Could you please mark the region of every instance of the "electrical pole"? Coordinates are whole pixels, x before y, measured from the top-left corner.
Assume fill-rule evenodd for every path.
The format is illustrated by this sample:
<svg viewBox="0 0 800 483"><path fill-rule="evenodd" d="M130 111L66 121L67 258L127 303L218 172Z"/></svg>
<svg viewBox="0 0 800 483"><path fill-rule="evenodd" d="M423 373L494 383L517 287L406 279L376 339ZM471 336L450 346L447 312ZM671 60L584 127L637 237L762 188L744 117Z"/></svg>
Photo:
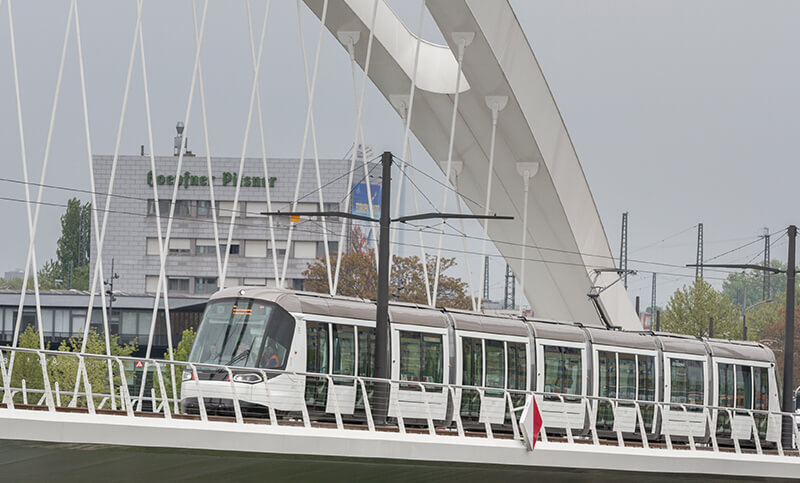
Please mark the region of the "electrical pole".
<svg viewBox="0 0 800 483"><path fill-rule="evenodd" d="M699 223L698 226L697 243L696 266L696 280L703 279L703 223Z"/></svg>
<svg viewBox="0 0 800 483"><path fill-rule="evenodd" d="M768 267L770 264L770 238L769 229L765 226L763 236L765 244L764 245L764 255L763 266ZM770 277L771 273L765 270L762 274L763 287L762 290L762 300L768 300L771 296Z"/></svg>
<svg viewBox="0 0 800 483"><path fill-rule="evenodd" d="M651 328L655 320L656 314L656 293L657 279L655 271L652 275L652 282L651 305L650 309L651 321Z"/></svg>
<svg viewBox="0 0 800 483"><path fill-rule="evenodd" d="M794 224L788 227L788 242L786 301L786 307L784 353L783 404L783 412L795 414L795 403L792 389L793 385L794 335L795 295L795 259L797 228ZM783 417L782 438L783 448L791 448L793 437L793 425L796 424L793 416Z"/></svg>
<svg viewBox="0 0 800 483"><path fill-rule="evenodd" d="M505 278L504 305L504 309L509 309L513 310L515 307L515 278L513 273L509 265L506 265Z"/></svg>
<svg viewBox="0 0 800 483"><path fill-rule="evenodd" d="M488 255L484 257L484 272L483 295L483 300L489 300L489 259Z"/></svg>
<svg viewBox="0 0 800 483"><path fill-rule="evenodd" d="M628 274L627 270L628 264L628 212L623 212L622 217L622 230L621 237L620 260L619 267L622 272L623 282L626 291L628 287Z"/></svg>
<svg viewBox="0 0 800 483"><path fill-rule="evenodd" d="M391 376L390 353L389 284L390 252L390 225L397 222L404 223L417 220L438 219L476 219L513 220L512 216L484 215L476 215L457 213L427 213L391 218L390 214L391 192L391 169L393 157L392 153L387 151L381 156L382 174L381 212L379 219L347 212L331 211L288 211L260 212L264 216L321 217L332 217L371 222L378 222L380 227L380 237L378 247L378 274L376 312L376 332L374 362L375 378L388 380ZM387 383L375 383L375 396L374 419L376 423L385 423L388 412L389 398L389 387Z"/></svg>

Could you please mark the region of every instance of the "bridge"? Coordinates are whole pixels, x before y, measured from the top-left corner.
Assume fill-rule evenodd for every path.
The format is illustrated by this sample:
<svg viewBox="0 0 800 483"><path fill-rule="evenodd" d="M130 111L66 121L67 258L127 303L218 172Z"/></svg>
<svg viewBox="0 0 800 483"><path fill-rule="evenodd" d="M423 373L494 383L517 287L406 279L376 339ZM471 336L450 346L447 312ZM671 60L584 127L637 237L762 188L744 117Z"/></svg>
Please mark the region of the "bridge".
<svg viewBox="0 0 800 483"><path fill-rule="evenodd" d="M171 338L167 361L150 356L161 296L167 306L170 291L165 266L170 253L178 185L173 188L168 213L159 211L159 190L154 186L160 269L145 359L111 355L107 297L101 279L110 262L102 256L111 234L105 232L115 187L113 173L108 186L95 186L95 173L90 171L95 257L81 352L48 351L44 343L35 247L57 107L69 38L74 32L87 148L92 152L77 0L71 2L39 184L29 178L11 0L5 0L22 152L29 239L24 281L33 280L40 348L18 347L25 289L21 295L13 345L0 347L2 382L0 412L0 460L4 474L30 479L48 479L56 461L60 480L218 479L263 476L302 480L358 477L389 480L504 477L519 480L540 477L610 481L720 479L794 479L800 472L797 426L793 423L793 444L761 445L754 415L782 419L794 418L787 413L673 403L576 396L588 425L581 431L548 425L548 413L538 434L527 434L520 417L525 405L564 400L563 393L499 390L508 405L508 429L462 422L459 410L451 411L455 425L442 425L432 417L382 417L388 408L370 408L366 387L377 383L392 387L410 382L350 376L351 383L363 393L361 415L354 420L335 406L314 412L301 397L297 412L280 412L271 407L262 418L245 414L236 398L232 415L209 414L200 395L197 412L184 410L177 395L184 370L192 379L203 366L174 360ZM307 101L300 169L305 161L316 165L320 210L325 202L320 177L313 104L324 30L348 52L357 104L353 144L363 143L362 113L367 79L391 104L404 124L399 183L413 183L409 138L413 134L453 186L442 195L441 211L463 202L472 213L513 215L518 221L511 229L487 221L482 244L493 243L509 264L539 317L602 326L604 317L614 325L634 331L641 326L615 271L612 253L590 191L561 116L523 30L507 0L429 0L421 2L420 23L427 8L448 45L426 42L381 0L304 0L304 4L319 20L316 53L309 56L302 45ZM206 130L202 56L208 2L192 6L195 52L184 125L187 132ZM154 152L144 47L143 10L155 4L138 0L135 20L134 35L111 173L116 169L135 59L141 61L150 153ZM699 413L703 436L653 438L644 430L644 412L663 416L666 410ZM263 132L259 80L269 5L267 1L259 40L249 18L253 81L239 173L254 125ZM595 417L599 403L635 412L637 432L601 427ZM746 439L721 440L714 423L718 414L750 416ZM100 306L106 354L85 353L94 304ZM275 285L284 285L289 251L279 260L272 219L268 220ZM240 188L238 184L226 236L212 209L216 245L232 245ZM62 389L48 379L56 368L73 367L76 382ZM331 295L336 295L340 260L325 256ZM224 286L230 251L216 249L220 286ZM142 364L153 371L140 381L128 381L132 366ZM418 384L421 393L432 386L454 397L464 386ZM438 265L426 294L431 305L437 303ZM108 372L106 381L89 380L90 365ZM235 395L234 374L229 366L204 365L228 375ZM481 310L480 283L471 288L473 308ZM180 178L186 151L178 144L176 178ZM199 99L203 124L196 128L191 112ZM289 372L297 380L328 378L320 374ZM353 150L349 185L359 162L368 163ZM266 381L279 371L252 367ZM325 244L345 235L326 231ZM478 387L481 400L497 388ZM20 373L40 376L35 386ZM441 257L442 235L432 253ZM299 174L293 204L300 200ZM400 212L400 198L388 209ZM148 376L154 381L149 392L145 389Z"/></svg>

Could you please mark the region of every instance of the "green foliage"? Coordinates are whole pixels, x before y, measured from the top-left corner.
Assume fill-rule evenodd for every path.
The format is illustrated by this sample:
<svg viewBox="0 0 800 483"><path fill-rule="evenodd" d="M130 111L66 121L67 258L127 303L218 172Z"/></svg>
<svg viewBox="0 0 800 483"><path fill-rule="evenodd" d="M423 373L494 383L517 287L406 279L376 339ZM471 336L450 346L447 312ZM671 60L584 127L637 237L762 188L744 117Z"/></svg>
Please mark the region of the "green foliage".
<svg viewBox="0 0 800 483"><path fill-rule="evenodd" d="M764 285L763 287L765 273L757 271L744 271L746 272L730 273L723 282L722 292L735 304L741 306L744 300L747 307L766 299L773 299L785 293L786 287L786 273L770 274L770 282L769 293L764 296ZM784 270L786 269L786 265L774 259L770 264L772 267ZM746 291L746 302L744 299Z"/></svg>
<svg viewBox="0 0 800 483"><path fill-rule="evenodd" d="M195 330L191 327L183 331L181 340L178 345L173 351L173 360L178 361L188 361L192 346L196 336ZM161 368L168 397L172 398L172 386L171 381L172 373L168 366ZM182 374L186 366L179 365L175 365L174 373L175 375L175 385L177 394L181 393ZM161 398L160 385L157 378L157 374L153 373L153 386L156 390L157 396ZM163 354L163 360L170 360L168 351Z"/></svg>
<svg viewBox="0 0 800 483"><path fill-rule="evenodd" d="M690 286L685 286L679 289L671 296L666 309L662 314L662 330L677 333L703 337L708 337L709 317L714 317L714 338L741 339L741 332L740 311L727 296L717 291L706 281L698 279Z"/></svg>
<svg viewBox="0 0 800 483"><path fill-rule="evenodd" d="M43 376L39 354L33 354L21 352L16 352L14 356L14 363L12 371L11 386L15 388L21 388L23 379L25 381L27 389L44 389ZM18 347L25 348L32 348L36 349L40 348L40 342L38 334L34 327L29 325L19 336ZM28 403L35 404L41 396L38 394L30 396ZM13 398L16 403L23 403L23 397L21 393Z"/></svg>
<svg viewBox="0 0 800 483"><path fill-rule="evenodd" d="M53 357L48 365L51 383L58 382L61 391L74 392L79 362L78 357L63 355ZM109 365L106 359L86 357L85 361L86 375L93 393L110 394L109 379ZM106 354L106 344L103 336L92 327L89 332L85 352L89 354ZM113 334L109 337L110 353L116 356L130 356L137 348L135 341L126 345L120 345L118 335ZM83 337L73 337L59 344L58 351L76 353L81 351ZM122 380L119 374L120 369L117 364L111 364L112 378L117 394ZM69 404L70 396L62 397L62 405ZM77 403L79 407L85 405L85 398L80 397ZM82 376L80 383L80 391L83 392L85 380ZM99 404L102 398L95 396L95 404Z"/></svg>

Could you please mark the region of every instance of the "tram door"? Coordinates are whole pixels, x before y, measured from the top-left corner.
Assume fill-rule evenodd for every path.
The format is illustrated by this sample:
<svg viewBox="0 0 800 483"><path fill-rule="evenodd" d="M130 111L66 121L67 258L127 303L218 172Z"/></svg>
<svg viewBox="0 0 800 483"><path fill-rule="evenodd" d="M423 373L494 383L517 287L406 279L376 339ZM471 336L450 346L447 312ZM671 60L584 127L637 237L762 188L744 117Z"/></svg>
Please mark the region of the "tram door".
<svg viewBox="0 0 800 483"><path fill-rule="evenodd" d="M671 403L664 408L665 420L669 433L674 436L687 436L691 434L695 437L706 437L706 421L702 406L708 404L706 392L706 382L708 378L708 365L707 360L704 356L684 354L670 354L664 353L664 401Z"/></svg>
<svg viewBox="0 0 800 483"><path fill-rule="evenodd" d="M352 377L335 377L339 376L355 376L356 360L356 345L355 326L349 325L310 321L306 321L307 363L306 371L313 374L306 377L305 395L307 407L311 410L348 415L353 414L355 405L356 383Z"/></svg>

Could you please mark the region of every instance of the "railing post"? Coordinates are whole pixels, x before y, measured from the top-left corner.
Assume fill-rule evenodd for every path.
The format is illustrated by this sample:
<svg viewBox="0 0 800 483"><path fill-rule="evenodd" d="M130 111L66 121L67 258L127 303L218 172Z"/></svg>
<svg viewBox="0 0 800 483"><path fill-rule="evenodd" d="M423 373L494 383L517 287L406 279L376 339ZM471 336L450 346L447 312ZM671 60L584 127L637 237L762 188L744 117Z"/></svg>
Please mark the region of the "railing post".
<svg viewBox="0 0 800 483"><path fill-rule="evenodd" d="M49 378L47 367L47 362L44 353L39 352L40 364L42 370L43 378L43 387L45 394L45 399L49 411L55 411L55 405L50 383Z"/></svg>
<svg viewBox="0 0 800 483"><path fill-rule="evenodd" d="M741 452L740 444L738 438L735 434L735 418L734 413L736 412L726 407L726 412L728 413L730 421L731 431L731 437L733 441L735 449L736 454L740 454Z"/></svg>
<svg viewBox="0 0 800 483"><path fill-rule="evenodd" d="M704 407L704 412L711 437L712 447L714 452L719 452L719 446L718 446L716 426L714 423L715 418L711 418L711 409L707 407ZM717 416L719 412L715 409Z"/></svg>
<svg viewBox="0 0 800 483"><path fill-rule="evenodd" d="M614 419L614 425L613 429L616 435L617 439L618 447L625 447L624 440L621 430L620 431L617 417L618 399L612 399L614 400L609 399L612 411L612 416Z"/></svg>
<svg viewBox="0 0 800 483"><path fill-rule="evenodd" d="M645 427L642 414L641 413L641 406L638 401L634 401L635 409L636 410L637 422L639 426L640 434L642 441L643 448L648 449L649 447L649 442L647 437L647 433Z"/></svg>
<svg viewBox="0 0 800 483"><path fill-rule="evenodd" d="M61 406L61 402L59 382L55 380L54 385L54 389L56 402L56 406L59 407Z"/></svg>
<svg viewBox="0 0 800 483"><path fill-rule="evenodd" d="M334 414L337 426L337 429L342 430L343 428L342 418L339 406L339 402L335 392L335 385L331 376L330 375L326 375L327 380L330 388L329 398L333 400Z"/></svg>
<svg viewBox="0 0 800 483"><path fill-rule="evenodd" d="M599 445L599 440L597 432L597 416L596 412L599 405L600 400L592 399L587 401L589 409L589 419L591 427L593 445Z"/></svg>
<svg viewBox="0 0 800 483"><path fill-rule="evenodd" d="M696 449L695 442L693 432L693 428L691 422L688 417L688 410L684 404L680 404L684 414L685 420L687 421L688 435L688 439L691 451L695 451Z"/></svg>
<svg viewBox="0 0 800 483"><path fill-rule="evenodd" d="M158 382L162 397L162 406L164 413L165 419L169 420L173 418L172 417L169 401L168 394L167 394L162 371L162 366L159 362L154 362Z"/></svg>
<svg viewBox="0 0 800 483"><path fill-rule="evenodd" d="M263 379L265 390L267 407L270 420L270 424L273 426L277 426L277 416L276 412L274 408L274 404L271 395L271 391L270 386L266 372L263 370L259 370L260 373Z"/></svg>
<svg viewBox="0 0 800 483"><path fill-rule="evenodd" d="M386 414L388 415L388 410L391 405L391 398L399 399L399 383L389 381L388 387L390 392L389 405L388 403L386 410ZM406 433L405 427L405 423L402 414L401 405L398 399L395 403L397 414L398 429L402 435ZM398 389L394 390L395 385Z"/></svg>
<svg viewBox="0 0 800 483"><path fill-rule="evenodd" d="M456 396L456 392L453 386L448 386L450 392L453 399L454 409L454 414L456 421L457 430L460 437L465 437L463 425L460 414L460 397L457 402Z"/></svg>
<svg viewBox="0 0 800 483"><path fill-rule="evenodd" d="M558 397L561 403L561 408L562 414L564 418L567 438L569 443L572 444L574 443L573 433L572 432L570 423L566 409L565 401L563 395L559 394Z"/></svg>
<svg viewBox="0 0 800 483"><path fill-rule="evenodd" d="M478 390L479 395L481 404L481 410L479 413L479 420L481 411L485 414L485 390L481 387L479 387ZM486 437L489 439L493 439L493 432L491 426L489 422L485 420L483 424L485 429Z"/></svg>
<svg viewBox="0 0 800 483"><path fill-rule="evenodd" d="M0 351L0 377L2 377L3 387L4 389L3 398L1 402L5 403L8 409L14 409L13 396L10 387L11 374L6 371L6 366L4 357L2 351Z"/></svg>
<svg viewBox="0 0 800 483"><path fill-rule="evenodd" d="M356 377L360 385L362 393L362 398L364 405L365 413L369 429L371 432L375 432L375 426L370 405L368 398L368 394L365 385L364 380L360 377Z"/></svg>
<svg viewBox="0 0 800 483"><path fill-rule="evenodd" d="M757 426L755 420L754 414L752 410L747 410L750 417L752 432L753 430L753 435L756 448L757 454L762 455L762 449L760 441L760 437Z"/></svg>
<svg viewBox="0 0 800 483"><path fill-rule="evenodd" d="M427 414L427 423L430 435L436 435L434 424L433 426L432 414L430 409L429 402L427 397L427 393L423 384L422 383L418 383L420 387L422 392Z"/></svg>
<svg viewBox="0 0 800 483"><path fill-rule="evenodd" d="M188 363L191 369L193 374L194 381L196 381L197 393L198 404L198 408L200 415L201 421L208 422L208 417L204 401L204 398L202 394L200 381L195 364Z"/></svg>
<svg viewBox="0 0 800 483"><path fill-rule="evenodd" d="M226 367L225 369L227 370L232 393L233 403L236 421L238 423L243 425L243 419L240 402L238 396L236 389L234 380L234 376L230 368Z"/></svg>
<svg viewBox="0 0 800 483"><path fill-rule="evenodd" d="M659 410L661 417L662 427L662 431L665 437L665 441L668 451L673 449L671 437L669 427L669 423L668 416L669 412L668 408L665 412L665 407L667 403L657 402L656 404Z"/></svg>
<svg viewBox="0 0 800 483"><path fill-rule="evenodd" d="M505 392L506 400L509 410L508 412L511 422L515 441L520 439L520 433L517 422L516 417L516 409L514 406L509 392L507 390Z"/></svg>
<svg viewBox="0 0 800 483"><path fill-rule="evenodd" d="M133 417L134 415L133 405L130 396L127 380L125 373L124 366L121 360L117 357L114 358L117 362L120 370L121 382L120 386L121 400L125 410L128 417Z"/></svg>

